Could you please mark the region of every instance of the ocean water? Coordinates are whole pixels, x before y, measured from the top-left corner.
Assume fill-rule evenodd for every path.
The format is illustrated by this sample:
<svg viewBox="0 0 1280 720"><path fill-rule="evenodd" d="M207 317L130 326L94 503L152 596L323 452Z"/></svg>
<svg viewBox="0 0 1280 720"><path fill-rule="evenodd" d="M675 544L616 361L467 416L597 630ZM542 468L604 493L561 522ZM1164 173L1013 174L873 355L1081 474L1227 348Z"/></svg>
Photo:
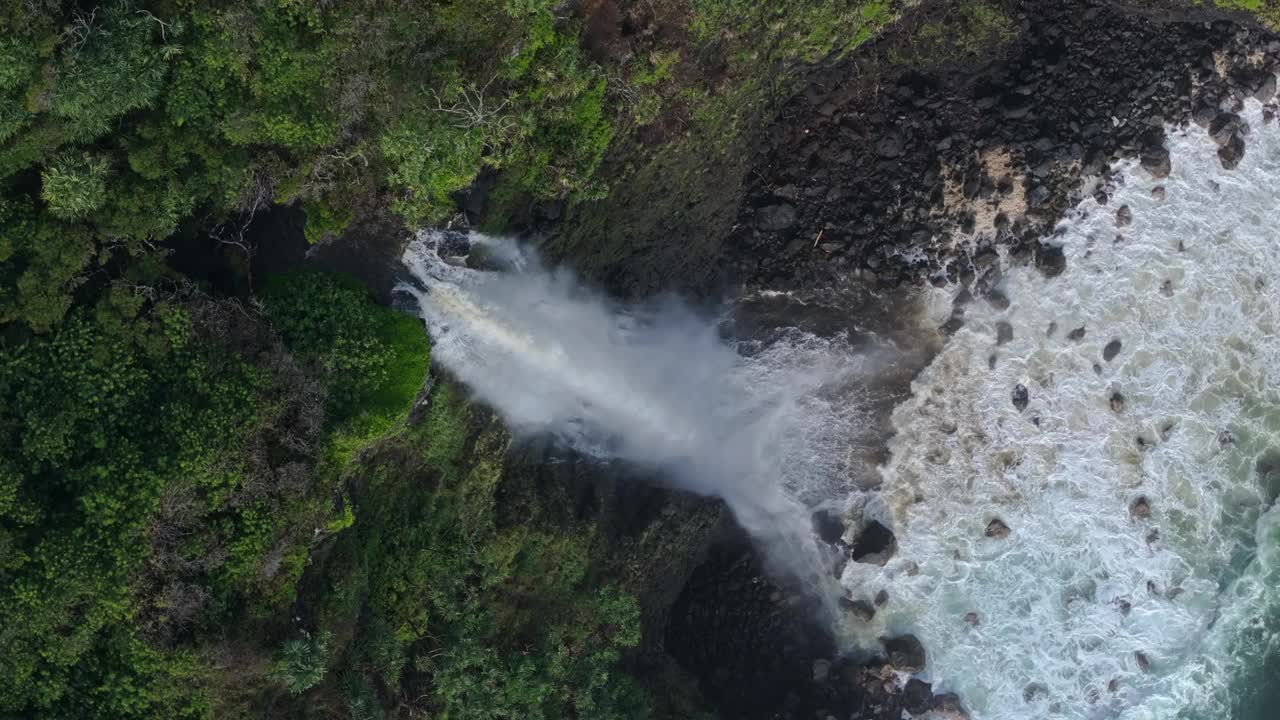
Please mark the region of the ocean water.
<svg viewBox="0 0 1280 720"><path fill-rule="evenodd" d="M1260 105L1252 102L1243 114L1251 129L1245 159L1234 172L1221 169L1215 145L1199 127L1171 131L1172 176L1156 182L1131 161L1116 168L1116 189L1105 206L1089 198L1049 237L1069 258L1066 272L1050 280L1028 267L1008 267L1000 288L1012 303L1004 311L979 300L968 309L965 323L913 383L913 397L893 411L894 437L880 492L851 499L870 508L895 530L900 549L885 567L851 563L841 580L850 594L868 599L883 588L891 599L871 623L844 627L849 644L869 644L882 633L914 632L929 651L926 676L938 689L958 692L975 720L1103 719L1265 720L1280 717L1280 515L1274 504L1280 480L1280 127L1265 125ZM986 528L996 518L1011 530L1006 538L987 537ZM1010 399L1019 384L1027 389L1027 405L1021 412ZM1115 213L1123 205L1132 212L1132 224L1120 227ZM956 289L929 290L943 307ZM1013 338L998 344L1002 324Z"/></svg>

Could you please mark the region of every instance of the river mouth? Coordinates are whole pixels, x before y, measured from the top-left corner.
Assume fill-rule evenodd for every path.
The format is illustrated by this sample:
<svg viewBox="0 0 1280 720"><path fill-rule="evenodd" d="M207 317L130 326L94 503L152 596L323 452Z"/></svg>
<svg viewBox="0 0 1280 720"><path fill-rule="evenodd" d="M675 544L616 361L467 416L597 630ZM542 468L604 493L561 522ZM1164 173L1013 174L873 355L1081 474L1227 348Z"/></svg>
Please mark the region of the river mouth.
<svg viewBox="0 0 1280 720"><path fill-rule="evenodd" d="M1271 223L1280 204L1280 135L1252 100L1240 115L1249 135L1248 152L1235 170L1223 169L1218 144L1201 128L1170 129L1173 174L1157 181L1131 161L1117 166L1109 195L1083 202L1047 241L1062 247L1067 270L1050 279L1028 266L1009 266L997 288L1006 303L974 302L963 323L913 385L913 397L894 410L890 460L882 467L883 488L851 498L894 528L898 552L887 564L850 563L841 580L852 597L869 601L883 589L891 600L870 620L847 624L852 646L866 646L882 635L911 632L929 649L924 679L960 695L973 718L1263 718L1268 708L1256 698L1269 687L1263 670L1276 662L1278 515L1265 469L1280 440L1280 236Z"/></svg>

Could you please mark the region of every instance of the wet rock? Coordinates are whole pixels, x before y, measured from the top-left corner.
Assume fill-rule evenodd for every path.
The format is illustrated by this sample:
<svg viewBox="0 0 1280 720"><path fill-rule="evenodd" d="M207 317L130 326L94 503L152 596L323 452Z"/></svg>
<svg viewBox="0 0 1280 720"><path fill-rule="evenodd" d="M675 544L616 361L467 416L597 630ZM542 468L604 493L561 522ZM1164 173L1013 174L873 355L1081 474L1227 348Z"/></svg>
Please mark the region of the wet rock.
<svg viewBox="0 0 1280 720"><path fill-rule="evenodd" d="M1210 138L1220 147L1226 146L1233 136L1237 135L1243 124L1241 118L1233 113L1224 112L1217 115L1209 124L1208 131Z"/></svg>
<svg viewBox="0 0 1280 720"><path fill-rule="evenodd" d="M931 684L912 677L907 682L902 692L903 708L912 715L922 715L931 709L934 701Z"/></svg>
<svg viewBox="0 0 1280 720"><path fill-rule="evenodd" d="M990 538L999 539L1005 539L1011 534L1011 530L1008 525L998 518L990 521L986 527L985 531L985 535Z"/></svg>
<svg viewBox="0 0 1280 720"><path fill-rule="evenodd" d="M796 224L797 218L796 210L791 204L784 203L767 206L758 209L756 214L757 224L760 229L773 232L784 230L790 228Z"/></svg>
<svg viewBox="0 0 1280 720"><path fill-rule="evenodd" d="M1132 609L1132 604L1127 600L1121 599L1116 602L1116 605L1121 614L1125 616L1129 615Z"/></svg>
<svg viewBox="0 0 1280 720"><path fill-rule="evenodd" d="M1014 388L1011 394L1012 405L1020 412L1024 411L1029 404L1029 392L1025 385L1019 383Z"/></svg>
<svg viewBox="0 0 1280 720"><path fill-rule="evenodd" d="M1234 134L1224 146L1219 149L1218 154L1222 167L1227 170L1234 170L1243 158L1245 153L1245 146L1244 141L1239 134Z"/></svg>
<svg viewBox="0 0 1280 720"><path fill-rule="evenodd" d="M1146 543L1149 545L1159 541L1160 535L1158 528L1152 528L1147 534L1145 538Z"/></svg>
<svg viewBox="0 0 1280 720"><path fill-rule="evenodd" d="M1046 277L1052 278L1065 271L1067 263L1064 250L1061 246L1050 246L1042 245L1036 255L1035 260L1037 266Z"/></svg>
<svg viewBox="0 0 1280 720"><path fill-rule="evenodd" d="M851 551L851 559L858 562L884 566L896 551L896 538L891 530L879 522L873 520L858 534Z"/></svg>
<svg viewBox="0 0 1280 720"><path fill-rule="evenodd" d="M839 603L842 609L851 616L863 622L870 622L874 617L876 613L876 609L869 603L863 600L852 600L841 596Z"/></svg>
<svg viewBox="0 0 1280 720"><path fill-rule="evenodd" d="M1141 156L1140 162L1142 167L1155 179L1163 179L1169 176L1171 172L1171 159L1169 151L1162 147L1146 150Z"/></svg>
<svg viewBox="0 0 1280 720"><path fill-rule="evenodd" d="M1140 671L1147 672L1151 666L1151 662L1148 656L1144 653L1140 651L1135 651L1134 657Z"/></svg>
<svg viewBox="0 0 1280 720"><path fill-rule="evenodd" d="M1046 338L1050 338L1054 336L1058 327L1056 322L1052 321L1048 325L1046 331Z"/></svg>
<svg viewBox="0 0 1280 720"><path fill-rule="evenodd" d="M987 295L988 302L995 308L1002 311L1007 310L1010 306L1010 302L1007 296L1000 291L993 289Z"/></svg>
<svg viewBox="0 0 1280 720"><path fill-rule="evenodd" d="M1261 82L1253 92L1252 96L1260 102L1265 103L1269 102L1276 94L1277 88L1277 77L1273 74L1268 72L1263 74Z"/></svg>
<svg viewBox="0 0 1280 720"><path fill-rule="evenodd" d="M1125 205L1116 210L1115 220L1117 227L1125 227L1131 224L1133 219L1132 212L1128 205Z"/></svg>
<svg viewBox="0 0 1280 720"><path fill-rule="evenodd" d="M889 601L889 595L886 590L882 589L875 594L874 603L877 608L883 607Z"/></svg>
<svg viewBox="0 0 1280 720"><path fill-rule="evenodd" d="M980 624L980 620L979 615L975 612L967 612L964 617L964 621L972 626L976 627Z"/></svg>
<svg viewBox="0 0 1280 720"><path fill-rule="evenodd" d="M963 706L958 695L954 693L948 693L935 696L933 712L933 717L939 720L969 720L970 716Z"/></svg>
<svg viewBox="0 0 1280 720"><path fill-rule="evenodd" d="M844 523L837 515L825 510L821 510L814 513L811 517L811 521L814 533L825 543L834 544L839 541L845 531Z"/></svg>
<svg viewBox="0 0 1280 720"><path fill-rule="evenodd" d="M1123 411L1125 407L1125 397L1119 392L1114 392L1109 401L1109 405L1111 410L1116 413L1119 413Z"/></svg>
<svg viewBox="0 0 1280 720"><path fill-rule="evenodd" d="M1086 336L1087 332L1086 327L1082 326L1069 332L1067 336L1068 339L1074 341L1080 341Z"/></svg>
<svg viewBox="0 0 1280 720"><path fill-rule="evenodd" d="M1109 362L1113 360L1122 350L1122 342L1118 339L1113 339L1103 348L1103 357L1104 361Z"/></svg>
<svg viewBox="0 0 1280 720"><path fill-rule="evenodd" d="M1163 186L1158 186L1152 189L1151 194L1154 200L1163 201L1167 199L1167 189Z"/></svg>
<svg viewBox="0 0 1280 720"><path fill-rule="evenodd" d="M926 655L924 645L913 635L908 634L890 638L880 638L888 657L889 664L897 671L909 673L917 673L923 671L926 666Z"/></svg>
<svg viewBox="0 0 1280 720"><path fill-rule="evenodd" d="M1148 499L1144 496L1139 496L1130 503L1129 510L1131 517L1138 519L1148 519L1151 515L1151 507Z"/></svg>
<svg viewBox="0 0 1280 720"><path fill-rule="evenodd" d="M1002 345L1012 340L1014 337L1013 327L1009 322L1001 321L996 324L997 334L997 345Z"/></svg>

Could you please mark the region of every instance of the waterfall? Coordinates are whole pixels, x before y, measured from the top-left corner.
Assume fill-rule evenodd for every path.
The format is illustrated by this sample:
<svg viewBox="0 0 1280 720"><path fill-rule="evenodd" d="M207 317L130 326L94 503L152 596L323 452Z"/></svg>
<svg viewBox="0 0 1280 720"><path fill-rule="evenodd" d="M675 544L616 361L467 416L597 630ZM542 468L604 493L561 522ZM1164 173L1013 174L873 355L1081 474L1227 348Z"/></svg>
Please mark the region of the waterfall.
<svg viewBox="0 0 1280 720"><path fill-rule="evenodd" d="M736 343L722 337L717 319L697 313L673 297L625 306L589 290L569 271L548 269L533 255L505 239L427 231L410 244L403 259L414 279L400 288L415 299L433 341L433 356L481 400L499 412L515 434L547 434L580 453L602 459L616 459L661 469L680 488L723 499L741 526L761 545L772 568L799 582L831 610L839 589L824 550L816 541L803 495L838 496L849 491L849 447L859 433L860 381L878 361L872 353L853 353L844 341L791 330L766 343ZM498 270L472 270L450 252L483 255Z"/></svg>

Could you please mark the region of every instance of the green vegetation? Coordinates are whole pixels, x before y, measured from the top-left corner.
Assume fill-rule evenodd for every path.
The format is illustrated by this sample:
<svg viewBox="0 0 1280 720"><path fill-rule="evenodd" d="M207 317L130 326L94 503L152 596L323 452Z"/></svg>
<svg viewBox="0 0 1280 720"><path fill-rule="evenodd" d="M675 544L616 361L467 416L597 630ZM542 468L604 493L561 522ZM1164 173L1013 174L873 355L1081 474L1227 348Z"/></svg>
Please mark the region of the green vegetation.
<svg viewBox="0 0 1280 720"><path fill-rule="evenodd" d="M440 383L432 396L429 412L421 423L382 442L374 460L363 469L366 485L357 501L361 514L354 530L339 537L321 572L325 589L317 613L320 628L331 629L347 650L327 679L328 691L344 696L353 717L379 693L402 714L463 718L629 718L642 716L644 701L633 683L613 669L622 651L640 641L636 601L592 578L596 526L550 522L551 508L535 493L499 500L500 489L509 483L503 461L508 437L494 419L474 413L450 384ZM524 515L517 525L503 525L502 504L518 502Z"/></svg>
<svg viewBox="0 0 1280 720"><path fill-rule="evenodd" d="M1264 24L1273 29L1280 29L1280 6L1272 0L1213 0L1214 6L1227 10L1248 12L1253 14Z"/></svg>
<svg viewBox="0 0 1280 720"><path fill-rule="evenodd" d="M987 59L994 50L1008 43L1016 34L1015 23L1002 10L991 4L977 0L959 3L946 14L916 28L910 43L895 51L891 59L896 63L921 66L938 65L953 62Z"/></svg>
<svg viewBox="0 0 1280 720"><path fill-rule="evenodd" d="M428 367L429 347L419 320L375 305L355 279L307 271L248 278L255 249L225 232L275 203L302 207L308 242L332 241L366 214L388 207L408 224L445 222L456 214L455 197L484 173L496 174L491 223L537 199L585 205L609 192L600 170L607 156L650 144L679 154L698 138L700 156L724 148L790 85L796 68L848 52L892 19L898 3L802 0L787 7L722 0L658 0L640 15L646 32L592 39L587 21L550 0L337 3L319 0L112 0L97 4L46 0L8 3L0 11L0 515L0 718L576 718L602 720L643 717L655 703L624 669L640 640L640 607L596 514L576 512L563 487L541 483L509 458L506 431L443 379L415 409ZM203 287L166 264L171 252L215 257L233 246L247 281Z"/></svg>
<svg viewBox="0 0 1280 720"><path fill-rule="evenodd" d="M319 684L324 677L330 651L331 635L326 632L314 637L309 636L286 641L281 651L281 658L273 675L295 696Z"/></svg>
<svg viewBox="0 0 1280 720"><path fill-rule="evenodd" d="M194 216L222 218L259 209L269 202L304 202L310 241L341 232L357 208L390 193L392 206L410 223L438 222L455 213L452 194L468 186L484 167L503 168L517 189L536 198L591 197L601 192L593 176L614 133L606 103L606 74L579 49L576 26L556 18L549 0L478 0L378 5L374 10L351 4L296 2L173 3L168 0L116 0L93 8L55 3L12 3L0 16L0 210L6 216L0 242L0 296L8 300L3 321L18 321L45 332L62 319L78 286L111 263L148 253Z"/></svg>

